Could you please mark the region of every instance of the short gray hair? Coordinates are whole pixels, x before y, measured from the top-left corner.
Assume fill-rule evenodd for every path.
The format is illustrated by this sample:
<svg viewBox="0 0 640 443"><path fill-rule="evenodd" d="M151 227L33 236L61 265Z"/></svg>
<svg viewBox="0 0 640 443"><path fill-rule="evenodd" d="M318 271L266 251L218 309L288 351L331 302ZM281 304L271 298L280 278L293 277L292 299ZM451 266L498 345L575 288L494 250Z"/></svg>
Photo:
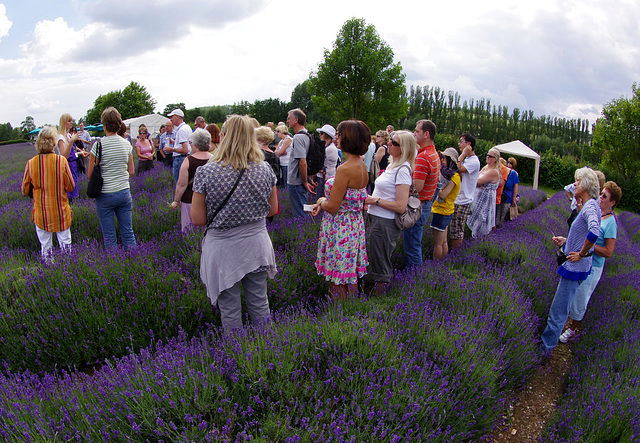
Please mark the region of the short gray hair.
<svg viewBox="0 0 640 443"><path fill-rule="evenodd" d="M600 192L600 186L598 178L594 170L588 167L584 167L577 170L575 174L576 180L580 180L581 182L580 186L588 193L590 197L598 199Z"/></svg>
<svg viewBox="0 0 640 443"><path fill-rule="evenodd" d="M196 147L200 151L209 151L211 142L211 134L206 130L199 128L192 133L191 138L192 145Z"/></svg>

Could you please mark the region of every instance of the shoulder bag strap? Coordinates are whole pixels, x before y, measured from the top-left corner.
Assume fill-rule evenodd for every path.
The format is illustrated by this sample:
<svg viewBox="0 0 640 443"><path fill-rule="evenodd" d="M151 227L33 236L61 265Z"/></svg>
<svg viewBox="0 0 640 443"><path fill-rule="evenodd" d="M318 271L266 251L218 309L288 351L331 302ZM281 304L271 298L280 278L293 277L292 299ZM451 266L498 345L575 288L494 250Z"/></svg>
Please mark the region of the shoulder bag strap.
<svg viewBox="0 0 640 443"><path fill-rule="evenodd" d="M99 165L100 161L101 161L102 151L102 145L100 140L97 141L98 146L98 150L97 152L98 156L95 160L94 163L94 167Z"/></svg>
<svg viewBox="0 0 640 443"><path fill-rule="evenodd" d="M396 168L394 184L396 184L397 180L397 175L399 171L402 167L406 167L408 168L410 172L410 176L412 176L412 171L409 165L403 164L402 165L397 168ZM411 187L413 187L413 183L412 182Z"/></svg>
<svg viewBox="0 0 640 443"><path fill-rule="evenodd" d="M213 223L213 221L220 211L225 205L227 203L231 196L234 192L239 182L245 171L243 168L240 172L238 177L230 192L228 193L226 197L216 210L211 220Z"/></svg>

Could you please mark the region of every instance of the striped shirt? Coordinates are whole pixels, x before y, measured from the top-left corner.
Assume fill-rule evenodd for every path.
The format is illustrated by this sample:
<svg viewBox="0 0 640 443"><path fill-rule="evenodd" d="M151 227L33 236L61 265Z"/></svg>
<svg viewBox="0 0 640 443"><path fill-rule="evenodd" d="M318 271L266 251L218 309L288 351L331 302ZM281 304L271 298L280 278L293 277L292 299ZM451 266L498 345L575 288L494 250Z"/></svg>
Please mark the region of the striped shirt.
<svg viewBox="0 0 640 443"><path fill-rule="evenodd" d="M580 252L586 239L595 244L600 232L601 212L597 199L591 198L584 205L571 226L564 248L565 255L571 252ZM590 256L573 263L568 260L558 269L557 273L568 280L577 281L581 281L586 279L590 273L592 262L592 257ZM592 245L590 252L593 252L594 248Z"/></svg>
<svg viewBox="0 0 640 443"><path fill-rule="evenodd" d="M102 191L105 194L118 192L129 188L129 181L128 162L132 152L132 146L128 141L117 135L104 136L100 141L102 145L102 159L100 159L100 163L102 175L104 181ZM95 143L92 148L91 153L94 157L98 158L98 143Z"/></svg>
<svg viewBox="0 0 640 443"><path fill-rule="evenodd" d="M413 179L424 181L423 189L419 192L420 200L424 202L431 200L435 194L439 180L441 163L437 152L434 145L429 145L419 149L415 162L415 168L413 174Z"/></svg>
<svg viewBox="0 0 640 443"><path fill-rule="evenodd" d="M72 221L72 211L69 205L67 193L73 190L75 185L67 159L54 153L38 155L29 160L25 168L22 185L22 194L27 196L31 184L33 187L33 197L32 220L37 227L48 232L61 232L69 229Z"/></svg>

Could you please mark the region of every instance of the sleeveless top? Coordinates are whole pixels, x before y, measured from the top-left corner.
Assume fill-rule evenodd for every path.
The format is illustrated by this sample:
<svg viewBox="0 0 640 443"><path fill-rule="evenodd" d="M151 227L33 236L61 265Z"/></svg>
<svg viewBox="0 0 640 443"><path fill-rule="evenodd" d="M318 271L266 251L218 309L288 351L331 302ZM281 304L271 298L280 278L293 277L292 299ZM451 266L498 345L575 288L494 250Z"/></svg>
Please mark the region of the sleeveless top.
<svg viewBox="0 0 640 443"><path fill-rule="evenodd" d="M136 146L140 148L140 151L142 155L146 155L152 153L154 150L153 146L150 143L149 146L143 146L143 145L140 141L136 141ZM139 159L139 160L146 161L146 160Z"/></svg>
<svg viewBox="0 0 640 443"><path fill-rule="evenodd" d="M204 165L208 163L208 159L197 159L191 155L186 158L189 160L188 175L188 183L187 187L182 195L181 202L189 204L192 202L193 188L192 190L193 181L195 174L197 168Z"/></svg>

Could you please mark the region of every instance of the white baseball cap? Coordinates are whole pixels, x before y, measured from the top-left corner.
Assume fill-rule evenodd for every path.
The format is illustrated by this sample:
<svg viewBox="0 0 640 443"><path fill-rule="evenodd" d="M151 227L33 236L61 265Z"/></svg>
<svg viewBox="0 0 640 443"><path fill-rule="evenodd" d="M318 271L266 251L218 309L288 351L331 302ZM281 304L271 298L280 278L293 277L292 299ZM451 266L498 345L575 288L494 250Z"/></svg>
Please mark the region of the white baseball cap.
<svg viewBox="0 0 640 443"><path fill-rule="evenodd" d="M177 108L179 109L175 109L168 114L168 117L170 117L174 115L177 115L183 118L184 118L184 113L181 109Z"/></svg>

